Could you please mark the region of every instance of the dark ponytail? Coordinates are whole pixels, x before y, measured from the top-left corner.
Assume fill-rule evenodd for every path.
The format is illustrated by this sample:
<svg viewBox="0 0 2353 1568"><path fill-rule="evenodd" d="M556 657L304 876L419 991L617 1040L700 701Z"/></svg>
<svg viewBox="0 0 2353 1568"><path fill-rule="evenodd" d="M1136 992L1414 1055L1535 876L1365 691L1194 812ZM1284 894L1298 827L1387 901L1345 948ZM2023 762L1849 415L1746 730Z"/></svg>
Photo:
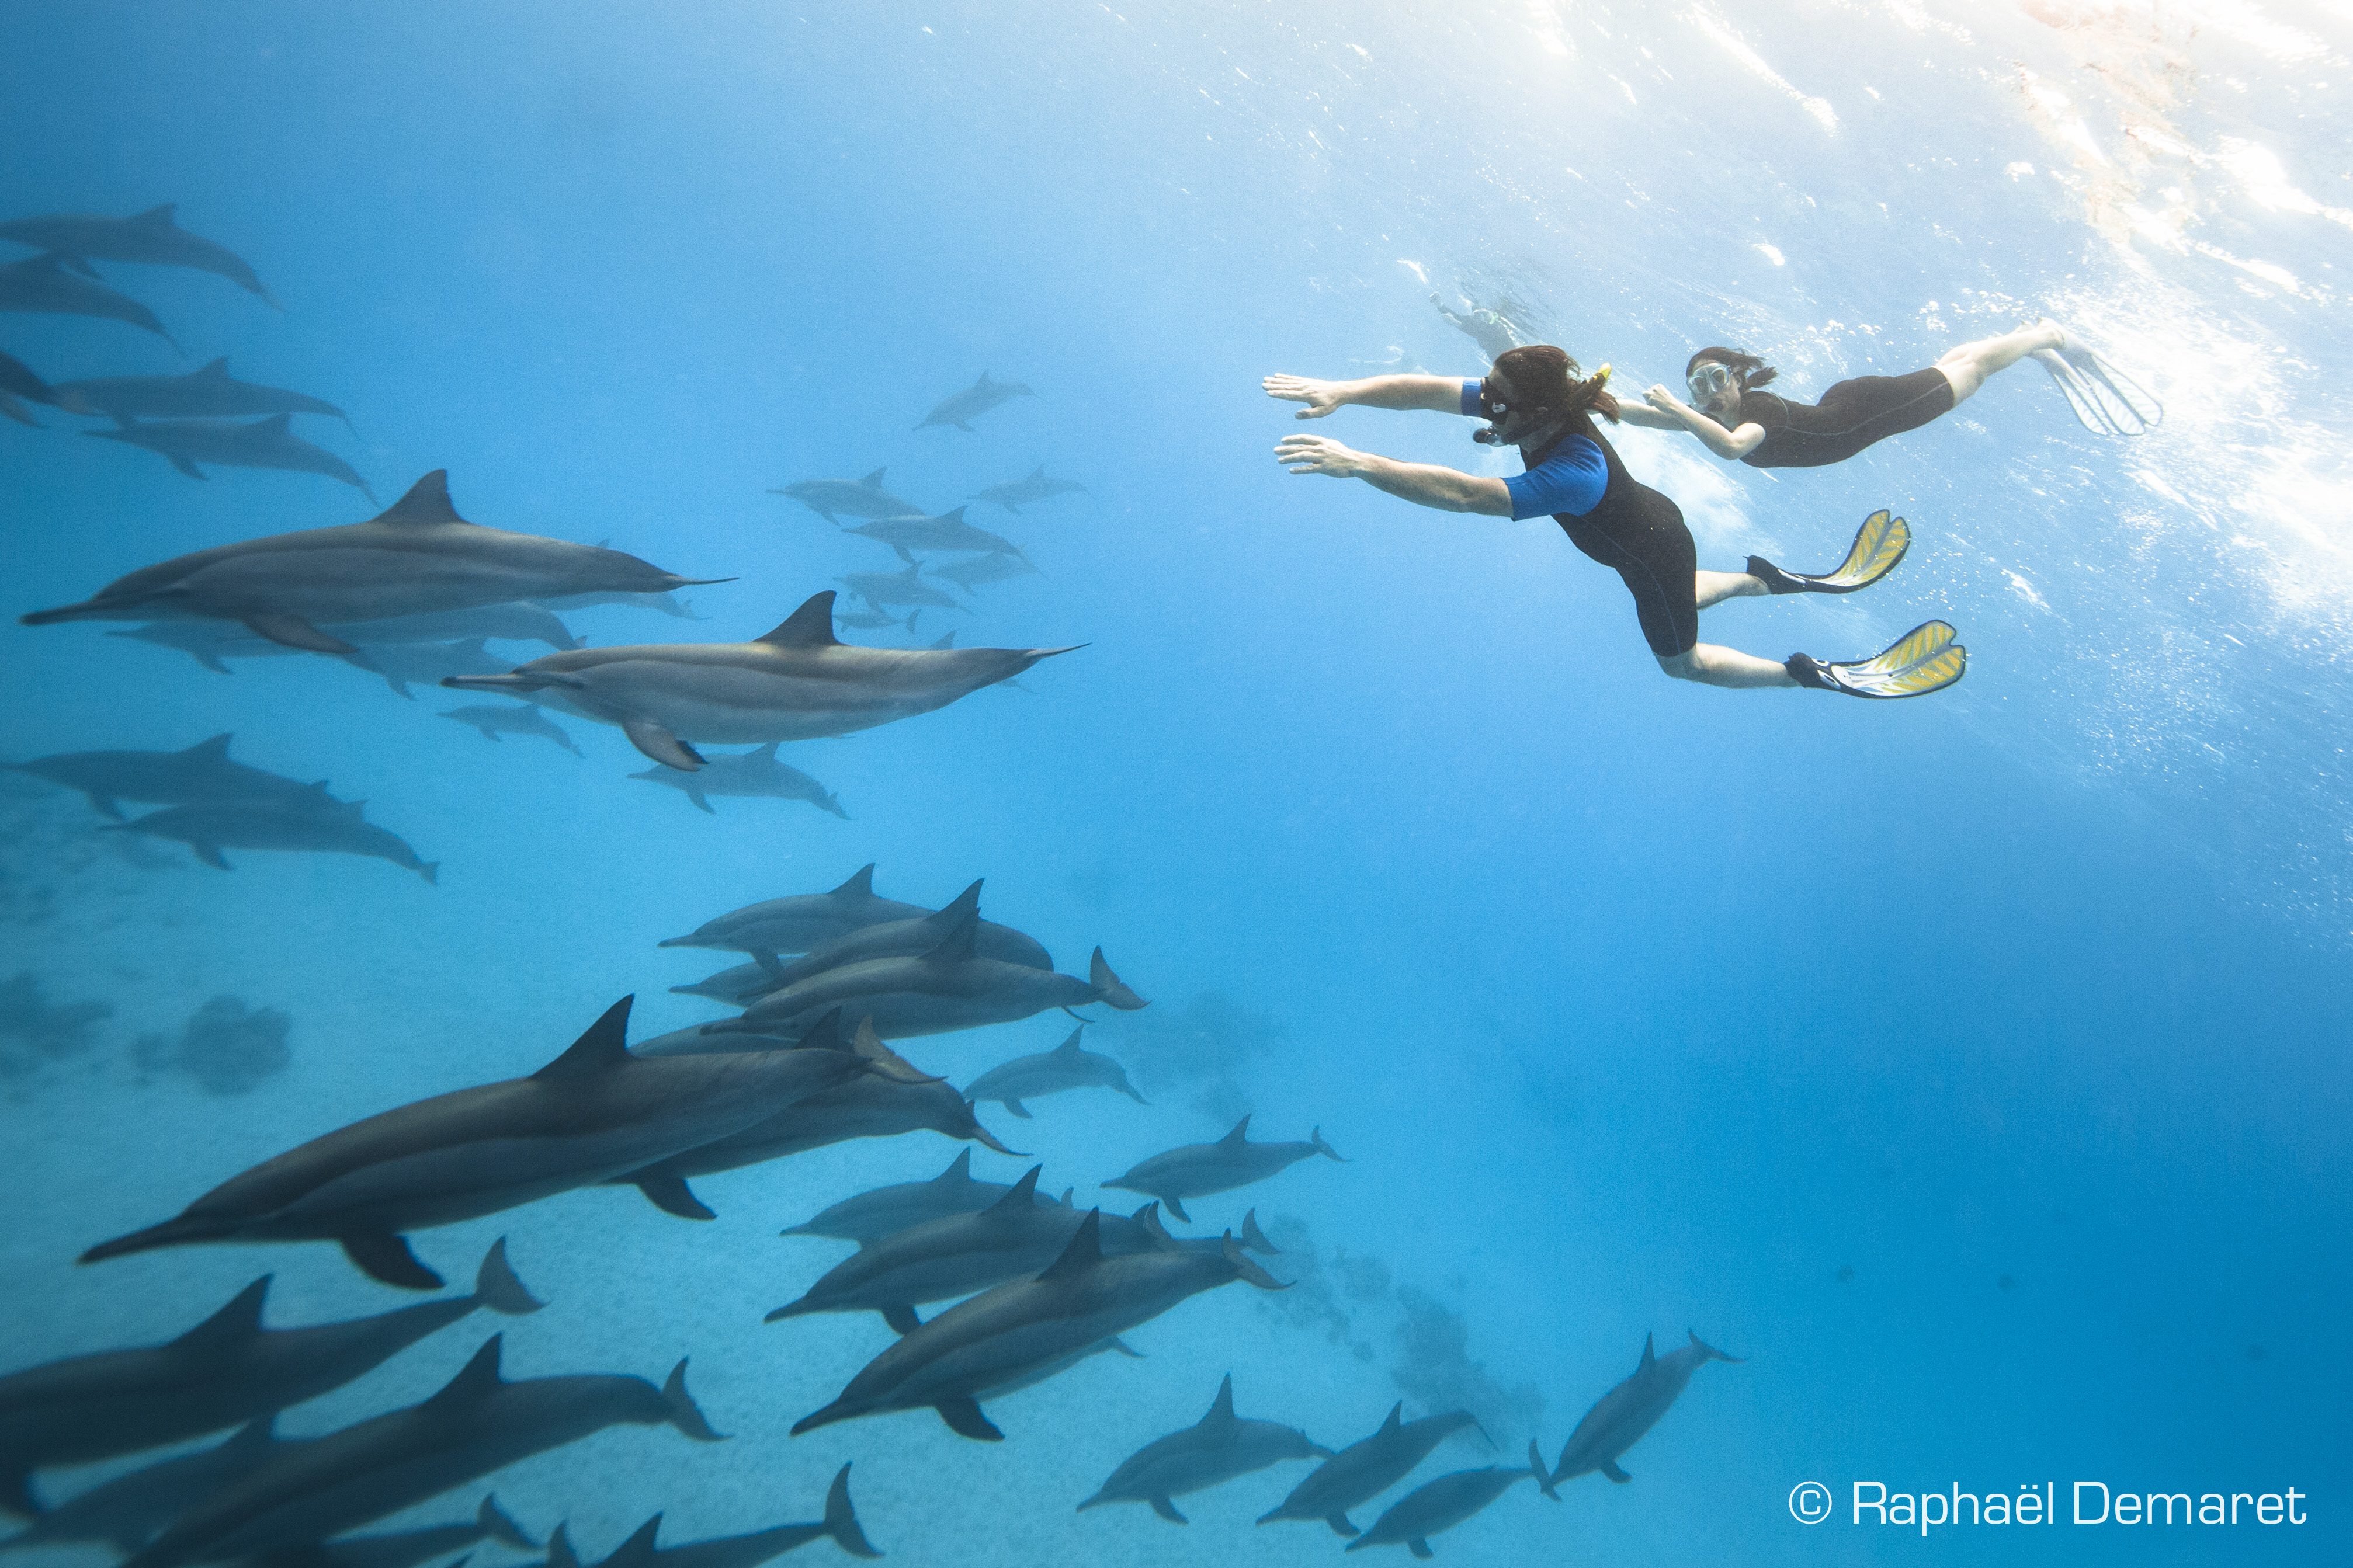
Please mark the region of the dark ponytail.
<svg viewBox="0 0 2353 1568"><path fill-rule="evenodd" d="M1712 362L1725 364L1734 372L1745 391L1765 387L1776 379L1778 371L1756 356L1718 346L1705 347L1693 354L1687 363L1685 375L1686 381L1701 363Z"/></svg>

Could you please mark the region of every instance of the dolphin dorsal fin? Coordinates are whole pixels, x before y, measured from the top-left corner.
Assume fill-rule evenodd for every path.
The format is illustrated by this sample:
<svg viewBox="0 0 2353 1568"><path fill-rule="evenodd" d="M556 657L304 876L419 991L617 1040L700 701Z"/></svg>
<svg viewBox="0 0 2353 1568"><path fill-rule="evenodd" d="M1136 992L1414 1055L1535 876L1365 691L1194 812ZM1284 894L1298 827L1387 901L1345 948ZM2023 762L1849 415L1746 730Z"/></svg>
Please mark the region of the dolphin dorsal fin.
<svg viewBox="0 0 2353 1568"><path fill-rule="evenodd" d="M862 487L880 490L884 481L886 468L879 468L858 481Z"/></svg>
<svg viewBox="0 0 2353 1568"><path fill-rule="evenodd" d="M569 1541L566 1524L560 1522L551 1532L546 1550L548 1568L581 1568L576 1553Z"/></svg>
<svg viewBox="0 0 2353 1568"><path fill-rule="evenodd" d="M776 761L780 742L772 740L746 755L761 758L771 762Z"/></svg>
<svg viewBox="0 0 2353 1568"><path fill-rule="evenodd" d="M655 1561L657 1555L655 1544L663 1516L658 1512L647 1521L618 1548L607 1559L601 1568L645 1568Z"/></svg>
<svg viewBox="0 0 2353 1568"><path fill-rule="evenodd" d="M568 1079L608 1071L633 1060L626 1047L627 1026L634 998L633 993L615 1004L561 1055L531 1076L534 1081Z"/></svg>
<svg viewBox="0 0 2353 1568"><path fill-rule="evenodd" d="M935 521L945 522L963 523L967 507L961 504L950 511L941 514Z"/></svg>
<svg viewBox="0 0 2353 1568"><path fill-rule="evenodd" d="M1402 1401L1394 1405L1384 1422L1377 1436L1388 1436L1396 1433L1401 1426Z"/></svg>
<svg viewBox="0 0 2353 1568"><path fill-rule="evenodd" d="M954 649L956 633L951 629L929 647L932 651L942 651Z"/></svg>
<svg viewBox="0 0 2353 1568"><path fill-rule="evenodd" d="M1080 1045L1085 1025L1080 1024L1075 1027L1065 1040L1050 1054L1058 1058L1073 1058L1082 1054Z"/></svg>
<svg viewBox="0 0 2353 1568"><path fill-rule="evenodd" d="M190 374L197 376L212 379L227 379L228 375L228 359L225 356L215 359Z"/></svg>
<svg viewBox="0 0 2353 1568"><path fill-rule="evenodd" d="M250 1422L239 1429L220 1447L227 1449L239 1450L268 1447L275 1443L274 1426L277 1413L273 1412Z"/></svg>
<svg viewBox="0 0 2353 1568"><path fill-rule="evenodd" d="M1044 479L1045 475L1045 464L1041 461L1032 471L1029 478L1035 479Z"/></svg>
<svg viewBox="0 0 2353 1568"><path fill-rule="evenodd" d="M974 384L976 389L987 386L990 382L990 372L985 369Z"/></svg>
<svg viewBox="0 0 2353 1568"><path fill-rule="evenodd" d="M870 862L832 891L829 896L838 897L847 895L866 898L873 897L872 879L876 863Z"/></svg>
<svg viewBox="0 0 2353 1568"><path fill-rule="evenodd" d="M443 1411L480 1401L505 1384L501 1375L501 1335L492 1335L450 1381L426 1401L423 1409Z"/></svg>
<svg viewBox="0 0 2353 1568"><path fill-rule="evenodd" d="M972 962L976 957L976 941L979 920L976 908L966 911L950 931L947 936L923 956L925 963L946 964Z"/></svg>
<svg viewBox="0 0 2353 1568"><path fill-rule="evenodd" d="M1084 1272L1102 1260L1100 1242L1101 1211L1097 1208L1089 1211L1068 1245L1054 1263L1037 1278L1040 1282L1064 1279Z"/></svg>
<svg viewBox="0 0 2353 1568"><path fill-rule="evenodd" d="M977 911L980 891L984 879L975 880L946 906L925 918L925 925L943 935L951 934L965 917Z"/></svg>
<svg viewBox="0 0 2353 1568"><path fill-rule="evenodd" d="M432 525L466 522L455 510L448 493L447 469L436 469L420 478L394 505L372 520L376 522L417 525Z"/></svg>
<svg viewBox="0 0 2353 1568"><path fill-rule="evenodd" d="M1010 1188L989 1206L986 1213L1005 1212L1018 1214L1034 1205L1035 1193L1043 1164L1032 1167Z"/></svg>
<svg viewBox="0 0 2353 1568"><path fill-rule="evenodd" d="M174 1348L208 1355L228 1352L263 1331L260 1321L272 1277L266 1275L253 1281L215 1313L174 1341Z"/></svg>
<svg viewBox="0 0 2353 1568"><path fill-rule="evenodd" d="M1240 1146L1247 1142L1247 1133L1251 1116L1247 1112L1235 1125L1232 1130L1219 1141L1220 1146Z"/></svg>
<svg viewBox="0 0 2353 1568"><path fill-rule="evenodd" d="M1637 1371L1638 1374L1651 1371L1655 1363L1655 1358L1652 1335L1646 1334L1645 1346Z"/></svg>
<svg viewBox="0 0 2353 1568"><path fill-rule="evenodd" d="M223 732L185 749L181 755L210 761L225 761L234 732Z"/></svg>
<svg viewBox="0 0 2353 1568"><path fill-rule="evenodd" d="M962 1149L947 1168L933 1181L940 1183L962 1183L970 1181L971 1149L966 1147Z"/></svg>
<svg viewBox="0 0 2353 1568"><path fill-rule="evenodd" d="M1225 1376L1210 1408L1198 1425L1204 1426L1219 1426L1232 1424L1236 1418L1234 1410L1231 1376L1229 1373Z"/></svg>
<svg viewBox="0 0 2353 1568"><path fill-rule="evenodd" d="M774 629L754 640L765 645L781 647L819 647L839 646L834 634L833 615L836 593L828 589L811 596Z"/></svg>
<svg viewBox="0 0 2353 1568"><path fill-rule="evenodd" d="M166 228L174 226L176 203L167 203L132 216L125 221L156 228Z"/></svg>

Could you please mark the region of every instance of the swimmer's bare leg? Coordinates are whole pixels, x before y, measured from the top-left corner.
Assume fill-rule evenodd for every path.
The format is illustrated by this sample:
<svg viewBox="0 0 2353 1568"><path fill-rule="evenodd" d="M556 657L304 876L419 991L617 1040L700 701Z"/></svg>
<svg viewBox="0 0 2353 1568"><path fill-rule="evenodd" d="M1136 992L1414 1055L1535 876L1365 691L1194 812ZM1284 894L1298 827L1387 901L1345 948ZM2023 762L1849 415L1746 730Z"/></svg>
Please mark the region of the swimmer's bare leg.
<svg viewBox="0 0 2353 1568"><path fill-rule="evenodd" d="M1731 574L1699 570L1695 574L1696 606L1703 610L1730 598L1764 595L1769 593L1769 585L1760 578L1746 574Z"/></svg>
<svg viewBox="0 0 2353 1568"><path fill-rule="evenodd" d="M2065 339L2056 324L2045 321L2000 336L1961 344L1947 352L1935 364L1951 384L1956 405L1970 397L1989 376L2006 369L2035 351L2056 349Z"/></svg>
<svg viewBox="0 0 2353 1568"><path fill-rule="evenodd" d="M1678 656L1658 658L1661 669L1672 678L1728 689L1757 689L1798 686L1782 663L1748 655L1733 648L1702 643Z"/></svg>

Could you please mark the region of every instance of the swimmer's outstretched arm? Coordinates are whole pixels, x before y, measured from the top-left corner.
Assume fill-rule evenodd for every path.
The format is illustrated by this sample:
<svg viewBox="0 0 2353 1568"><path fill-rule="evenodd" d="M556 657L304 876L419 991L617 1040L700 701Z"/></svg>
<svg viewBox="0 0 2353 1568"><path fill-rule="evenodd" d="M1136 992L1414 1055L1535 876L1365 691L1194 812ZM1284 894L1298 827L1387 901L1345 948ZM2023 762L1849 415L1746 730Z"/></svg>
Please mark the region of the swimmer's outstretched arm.
<svg viewBox="0 0 2353 1568"><path fill-rule="evenodd" d="M1716 455L1730 461L1744 458L1762 442L1767 433L1763 426L1746 421L1729 431L1711 416L1689 406L1672 394L1663 384L1654 384L1645 392L1646 410L1621 402L1620 418L1658 428L1684 429L1696 437Z"/></svg>
<svg viewBox="0 0 2353 1568"><path fill-rule="evenodd" d="M1435 465L1404 463L1379 455L1358 452L1327 437L1297 433L1280 441L1274 454L1293 473L1360 479L1384 492L1434 510L1510 517L1514 507L1508 488L1500 479L1474 476Z"/></svg>
<svg viewBox="0 0 2353 1568"><path fill-rule="evenodd" d="M1329 381L1276 374L1263 378L1262 386L1269 396L1309 405L1294 416L1299 419L1320 418L1348 404L1393 410L1426 410L1460 415L1462 378L1408 374L1388 375L1345 381Z"/></svg>

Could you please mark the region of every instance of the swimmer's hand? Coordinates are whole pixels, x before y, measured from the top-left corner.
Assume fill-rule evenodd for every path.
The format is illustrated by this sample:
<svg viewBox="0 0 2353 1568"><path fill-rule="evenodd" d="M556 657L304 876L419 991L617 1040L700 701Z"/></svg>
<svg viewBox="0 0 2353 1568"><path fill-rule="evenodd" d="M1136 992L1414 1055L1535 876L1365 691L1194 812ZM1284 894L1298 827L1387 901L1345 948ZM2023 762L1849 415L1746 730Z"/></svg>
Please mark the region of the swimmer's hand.
<svg viewBox="0 0 2353 1568"><path fill-rule="evenodd" d="M1285 374L1273 374L1263 378L1262 386L1267 395L1277 399L1304 403L1309 405L1293 416L1304 420L1326 416L1347 402L1341 384Z"/></svg>
<svg viewBox="0 0 2353 1568"><path fill-rule="evenodd" d="M1284 437L1274 450L1278 458L1293 474L1315 474L1344 479L1358 476L1367 465L1366 456L1328 437L1301 434Z"/></svg>
<svg viewBox="0 0 2353 1568"><path fill-rule="evenodd" d="M1651 407L1663 413L1675 414L1691 412L1663 384L1653 384L1644 394L1645 402Z"/></svg>

